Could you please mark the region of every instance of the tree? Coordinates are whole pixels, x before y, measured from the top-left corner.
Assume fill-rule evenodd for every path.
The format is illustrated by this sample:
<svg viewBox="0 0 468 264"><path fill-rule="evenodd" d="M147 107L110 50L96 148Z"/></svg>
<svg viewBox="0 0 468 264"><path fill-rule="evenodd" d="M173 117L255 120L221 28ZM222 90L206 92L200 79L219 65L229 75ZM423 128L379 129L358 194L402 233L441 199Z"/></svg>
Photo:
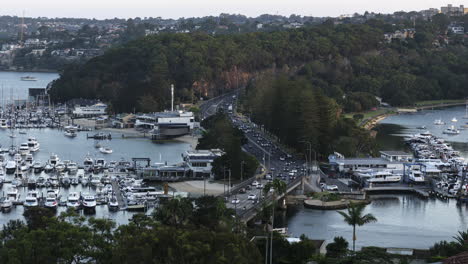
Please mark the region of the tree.
<svg viewBox="0 0 468 264"><path fill-rule="evenodd" d="M339 236L340 237L334 237L334 238L333 242L328 244L326 247L327 252L325 256L335 258L340 258L346 256L348 249L349 244L348 243L343 237Z"/></svg>
<svg viewBox="0 0 468 264"><path fill-rule="evenodd" d="M376 222L378 220L371 214L367 214L363 215L363 211L365 207L365 204L356 204L350 203L348 207L347 212L343 212L339 211L338 213L342 215L344 219L345 222L353 227L353 251L355 251L356 231L356 226L361 226L368 223Z"/></svg>

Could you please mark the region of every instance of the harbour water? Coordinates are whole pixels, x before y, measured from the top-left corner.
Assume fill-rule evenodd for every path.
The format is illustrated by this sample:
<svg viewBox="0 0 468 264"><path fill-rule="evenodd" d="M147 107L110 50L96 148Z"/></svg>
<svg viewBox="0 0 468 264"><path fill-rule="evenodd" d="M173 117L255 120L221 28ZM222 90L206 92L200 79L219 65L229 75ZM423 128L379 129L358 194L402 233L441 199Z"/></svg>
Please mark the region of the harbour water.
<svg viewBox="0 0 468 264"><path fill-rule="evenodd" d="M46 88L49 83L60 76L56 73L48 73L26 72L8 72L0 71L0 98L2 95L1 93L3 89L3 99L2 104L13 99L26 99L28 95L28 88ZM21 81L21 77L25 76L30 76L36 78L36 81Z"/></svg>
<svg viewBox="0 0 468 264"><path fill-rule="evenodd" d="M358 228L356 246L359 248L363 246L397 247L426 249L430 247L436 242L443 240L453 240L453 236L460 230L466 231L468 227L468 208L464 206L457 206L455 200L443 200L436 198L424 200L414 195L387 195L383 196L373 196L374 201L366 207L365 213L372 213L379 221ZM377 141L382 150L404 150L409 151L404 144L403 137L412 134L423 132L427 130L436 136L444 139L452 144L455 150L460 151L463 158L468 159L468 130L460 130L460 134L454 136L443 134L443 130L452 125L458 128L465 124L468 120L463 118L465 114L465 106L421 111L416 113L397 115L389 117L381 122L375 129L378 130ZM342 236L352 243L352 228L343 221L343 217L335 211L321 211L299 207L288 210L281 222L286 223L290 233L295 236L306 235L314 239L324 239L331 242L335 236ZM447 125L434 125L434 119L442 119ZM455 116L459 122L450 122ZM421 126L426 126L426 130L417 129Z"/></svg>
<svg viewBox="0 0 468 264"><path fill-rule="evenodd" d="M18 129L15 130L15 138L9 138L9 129L0 130L0 144L4 149L12 145L18 146L22 143L27 142L28 137L35 137L40 144L40 150L34 154L34 160L39 161L43 164L48 160L51 154L57 154L61 160L72 160L82 167L84 159L88 155L94 159L101 157L108 161L118 161L122 159L129 161L133 158L150 158L152 163L159 162L170 164L182 162L181 154L192 147L189 143L176 140L156 143L147 138L136 138L122 137L122 132L111 132L112 140L99 141L102 146L110 147L114 152L110 154L102 154L98 149L94 147L95 141L87 138L86 133L92 134L96 132L78 132L77 137L72 138L64 136L64 131L56 129L45 128L43 129L23 129L27 134L20 134ZM59 76L53 73L32 73L0 72L0 88L3 84L5 102L11 98L16 99L25 99L29 88L44 88L51 81ZM92 216L96 217L113 219L119 224L127 223L133 213L125 211L110 211L106 205L98 205ZM16 206L9 212L0 214L0 226L14 219L23 219L24 206ZM67 197L69 192L94 193L97 189L78 185L67 188L61 188L62 199ZM24 200L28 191L28 187L19 187L20 200ZM4 196L11 184L5 183L1 189L0 196ZM37 78L37 81L21 81L21 76L31 76ZM67 207L58 207L58 213L64 211ZM46 188L37 190L45 195Z"/></svg>

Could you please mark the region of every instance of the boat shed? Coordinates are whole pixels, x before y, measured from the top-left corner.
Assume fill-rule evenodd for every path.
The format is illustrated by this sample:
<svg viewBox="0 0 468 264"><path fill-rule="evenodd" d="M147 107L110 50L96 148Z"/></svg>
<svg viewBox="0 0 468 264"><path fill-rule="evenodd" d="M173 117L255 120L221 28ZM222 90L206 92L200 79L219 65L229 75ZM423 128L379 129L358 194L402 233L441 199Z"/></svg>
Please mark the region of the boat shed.
<svg viewBox="0 0 468 264"><path fill-rule="evenodd" d="M346 172L353 171L361 169L388 170L398 170L403 171L403 162L394 161L390 161L386 159L382 158L343 158L341 159L329 159L330 165L336 167L334 168L341 172Z"/></svg>
<svg viewBox="0 0 468 264"><path fill-rule="evenodd" d="M413 155L410 153L405 152L401 151L380 151L381 157L382 158L393 162L394 161L408 162L412 160L413 159Z"/></svg>

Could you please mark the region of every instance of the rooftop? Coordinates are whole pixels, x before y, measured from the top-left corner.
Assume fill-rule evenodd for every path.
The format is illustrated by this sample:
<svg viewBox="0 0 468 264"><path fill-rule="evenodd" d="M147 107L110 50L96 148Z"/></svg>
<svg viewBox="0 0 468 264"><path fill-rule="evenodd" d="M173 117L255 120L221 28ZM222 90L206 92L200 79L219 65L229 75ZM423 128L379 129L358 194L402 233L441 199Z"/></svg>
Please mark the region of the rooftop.
<svg viewBox="0 0 468 264"><path fill-rule="evenodd" d="M345 159L337 159L331 163L335 162L333 163L348 165L359 165L363 164L370 165L389 164L397 164L402 162L392 162L382 158L347 158Z"/></svg>
<svg viewBox="0 0 468 264"><path fill-rule="evenodd" d="M413 154L402 151L395 151L389 150L391 151L380 151L380 153L385 155L392 156L413 156L411 155Z"/></svg>

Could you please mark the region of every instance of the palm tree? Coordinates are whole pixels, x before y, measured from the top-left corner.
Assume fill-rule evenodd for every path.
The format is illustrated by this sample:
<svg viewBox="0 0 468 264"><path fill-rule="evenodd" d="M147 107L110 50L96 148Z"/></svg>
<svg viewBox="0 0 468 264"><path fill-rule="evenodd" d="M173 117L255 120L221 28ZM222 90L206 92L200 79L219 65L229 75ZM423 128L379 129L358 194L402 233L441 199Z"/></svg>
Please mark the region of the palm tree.
<svg viewBox="0 0 468 264"><path fill-rule="evenodd" d="M340 214L344 217L344 221L350 225L353 226L353 251L355 251L356 231L356 225L358 226L362 226L368 223L375 222L378 220L371 214L369 214L363 215L363 211L365 207L365 204L355 204L351 203L348 207L347 212L337 212Z"/></svg>
<svg viewBox="0 0 468 264"><path fill-rule="evenodd" d="M272 263L273 241L273 232L274 218L274 214L276 199L276 195L280 195L285 193L287 189L287 186L285 182L277 178L276 178L271 182L265 184L263 191L266 198L267 195L270 191L272 189L274 190L273 194L273 198L272 203L273 201L272 207L271 224L271 228L272 228L271 232L270 245L270 264ZM267 256L264 257L267 258Z"/></svg>
<svg viewBox="0 0 468 264"><path fill-rule="evenodd" d="M457 243L459 247L463 249L463 248L467 247L468 243L468 231L459 231L457 236L455 236L453 237Z"/></svg>

